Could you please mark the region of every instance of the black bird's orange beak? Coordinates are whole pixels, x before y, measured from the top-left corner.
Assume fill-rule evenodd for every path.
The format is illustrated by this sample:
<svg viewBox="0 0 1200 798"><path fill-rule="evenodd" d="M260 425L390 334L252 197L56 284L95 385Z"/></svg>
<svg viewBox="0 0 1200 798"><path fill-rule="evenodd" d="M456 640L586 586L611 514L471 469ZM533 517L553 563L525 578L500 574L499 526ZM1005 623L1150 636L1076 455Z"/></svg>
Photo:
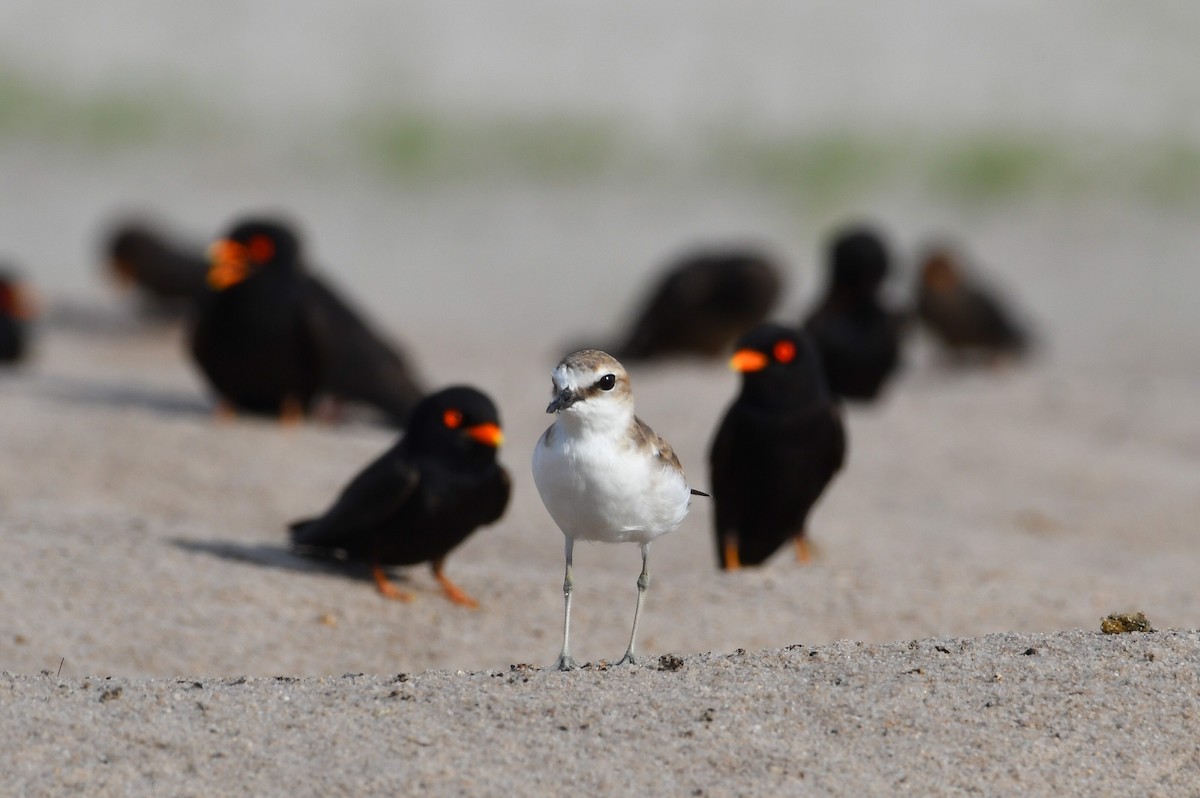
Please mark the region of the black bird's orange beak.
<svg viewBox="0 0 1200 798"><path fill-rule="evenodd" d="M497 449L502 445L504 438L501 428L496 423L485 423L466 428L466 433L473 439L479 442Z"/></svg>
<svg viewBox="0 0 1200 798"><path fill-rule="evenodd" d="M249 273L248 266L249 255L245 246L232 240L224 239L213 243L209 249L210 266L207 276L207 282L214 290L222 291L245 280Z"/></svg>
<svg viewBox="0 0 1200 798"><path fill-rule="evenodd" d="M769 361L767 355L752 349L740 349L730 358L729 365L731 369L742 373L755 372L763 369L768 365Z"/></svg>

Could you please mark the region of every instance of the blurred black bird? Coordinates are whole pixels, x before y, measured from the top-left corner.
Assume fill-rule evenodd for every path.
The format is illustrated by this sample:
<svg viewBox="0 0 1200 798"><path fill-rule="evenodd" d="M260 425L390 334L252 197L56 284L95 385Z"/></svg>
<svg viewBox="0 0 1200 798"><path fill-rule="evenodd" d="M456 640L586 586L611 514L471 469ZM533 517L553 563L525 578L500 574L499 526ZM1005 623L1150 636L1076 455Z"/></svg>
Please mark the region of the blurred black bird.
<svg viewBox="0 0 1200 798"><path fill-rule="evenodd" d="M889 253L880 235L865 226L847 228L837 234L828 247L828 284L825 293L802 326L812 336L820 355L830 389L837 395L848 400L867 401L875 399L898 365L903 324L902 318L883 304L880 292L889 271Z"/></svg>
<svg viewBox="0 0 1200 798"><path fill-rule="evenodd" d="M166 313L183 313L190 309L195 301L204 296L208 288L206 280L209 264L200 247L179 242L174 236L158 229L146 222L129 221L117 225L110 234L104 247L104 255L109 272L122 284L136 288L155 311Z"/></svg>
<svg viewBox="0 0 1200 798"><path fill-rule="evenodd" d="M685 254L674 262L648 297L625 341L614 349L620 360L639 360L678 355L697 355L714 357L724 353L739 336L765 319L777 301L781 290L779 271L769 258L757 251L746 249L706 249Z"/></svg>
<svg viewBox="0 0 1200 798"><path fill-rule="evenodd" d="M382 413L393 426L404 427L412 410L426 392L399 348L394 343L388 342L365 322L365 316L349 304L322 278L308 274L306 298L323 334L320 338L322 357L322 391L337 400L368 405Z"/></svg>
<svg viewBox="0 0 1200 798"><path fill-rule="evenodd" d="M826 385L817 350L807 334L788 327L767 323L742 337L729 364L743 375L741 390L720 424L710 452L711 485L715 508L715 527L718 564L725 570L763 563L789 538L794 540L798 562L806 562L810 555L806 534L808 513L845 462L846 438L839 404Z"/></svg>
<svg viewBox="0 0 1200 798"><path fill-rule="evenodd" d="M968 271L955 251L945 246L937 246L930 249L923 259L917 286L917 317L952 357L962 363L976 356L991 361L1024 354L1030 346L1029 336L997 293Z"/></svg>
<svg viewBox="0 0 1200 798"><path fill-rule="evenodd" d="M473 607L478 604L447 578L442 570L448 554L479 527L496 522L506 509L511 492L509 475L496 459L503 438L497 408L487 396L472 387L456 386L428 395L414 409L409 427L401 440L357 475L323 516L291 524L291 541L303 553L330 556L340 554L369 563L379 591L387 597L407 601L412 597L390 583L383 565L410 565L429 561L434 575L451 601Z"/></svg>
<svg viewBox="0 0 1200 798"><path fill-rule="evenodd" d="M32 303L20 279L10 271L0 270L0 362L14 363L23 359L27 353L28 325L34 314Z"/></svg>
<svg viewBox="0 0 1200 798"><path fill-rule="evenodd" d="M236 409L294 419L306 412L317 394L326 394L337 400L364 403L382 412L394 425L403 426L423 391L399 351L385 342L330 286L306 270L298 239L289 226L272 219L248 219L237 224L227 237L211 246L211 263L206 278L210 289L199 303L191 344L193 356L221 398Z"/></svg>
<svg viewBox="0 0 1200 798"><path fill-rule="evenodd" d="M190 352L222 400L230 405L229 409L279 416L292 422L304 416L321 386L323 355L320 339L322 329L310 302L297 239L288 228L274 221L252 219L236 224L227 237L211 246L212 260L207 279L213 291L202 301L192 332Z"/></svg>

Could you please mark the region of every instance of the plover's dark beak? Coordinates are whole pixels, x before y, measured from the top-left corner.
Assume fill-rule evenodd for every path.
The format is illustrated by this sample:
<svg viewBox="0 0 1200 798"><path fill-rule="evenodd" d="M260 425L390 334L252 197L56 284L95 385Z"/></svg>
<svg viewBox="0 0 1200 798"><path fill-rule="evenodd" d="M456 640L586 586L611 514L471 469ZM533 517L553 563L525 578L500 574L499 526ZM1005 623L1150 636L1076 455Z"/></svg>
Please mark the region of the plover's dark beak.
<svg viewBox="0 0 1200 798"><path fill-rule="evenodd" d="M568 389L563 389L556 394L546 409L546 413L556 413L570 407L580 399L580 395Z"/></svg>

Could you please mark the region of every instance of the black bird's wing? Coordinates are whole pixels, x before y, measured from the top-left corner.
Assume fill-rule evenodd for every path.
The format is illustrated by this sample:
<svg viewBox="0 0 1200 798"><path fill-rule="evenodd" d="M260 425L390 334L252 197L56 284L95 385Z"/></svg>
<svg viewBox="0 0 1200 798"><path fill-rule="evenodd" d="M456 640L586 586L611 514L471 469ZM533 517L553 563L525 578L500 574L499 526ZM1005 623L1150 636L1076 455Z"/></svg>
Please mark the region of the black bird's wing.
<svg viewBox="0 0 1200 798"><path fill-rule="evenodd" d="M480 526L492 524L499 520L507 508L511 495L511 479L506 469L497 465L497 474L494 479L489 480L485 489L476 499Z"/></svg>
<svg viewBox="0 0 1200 798"><path fill-rule="evenodd" d="M900 343L904 331L902 318L888 310L877 307L849 311L826 305L814 312L803 325L803 329L811 335L819 350L827 381L834 394L851 401L871 401L877 397L884 384L900 365Z"/></svg>
<svg viewBox="0 0 1200 798"><path fill-rule="evenodd" d="M712 490L715 501L715 541L720 568L728 568L724 545L726 536L735 536L742 565L762 564L786 539L803 532L807 514L844 463L847 444L840 408L834 404L793 420L768 420L735 401L719 428L710 452Z"/></svg>
<svg viewBox="0 0 1200 798"><path fill-rule="evenodd" d="M335 503L324 515L317 518L296 522L290 525L292 543L298 547L329 550L357 548L385 520L398 512L413 495L421 481L420 471L391 449L357 475L343 491Z"/></svg>
<svg viewBox="0 0 1200 798"><path fill-rule="evenodd" d="M765 319L778 298L782 283L777 269L766 256L753 251L731 250L696 253L681 258L647 296L623 344L616 348L616 355L623 360L688 354L712 357L723 354L738 337Z"/></svg>
<svg viewBox="0 0 1200 798"><path fill-rule="evenodd" d="M307 292L311 315L320 330L323 370L323 389L334 397L369 404L384 413L396 426L404 426L412 409L424 393L398 349L387 343L364 321L362 316L320 278L309 275Z"/></svg>
<svg viewBox="0 0 1200 798"><path fill-rule="evenodd" d="M696 303L696 286L681 278L678 273L672 273L655 287L643 304L624 343L616 347L620 357L626 360L634 360L655 357L664 349L672 347L671 334L680 322L680 309L694 310Z"/></svg>
<svg viewBox="0 0 1200 798"><path fill-rule="evenodd" d="M834 404L828 408L828 416L824 425L827 432L827 436L823 451L825 455L824 462L830 479L844 466L847 449L847 440L842 411L839 405Z"/></svg>
<svg viewBox="0 0 1200 798"><path fill-rule="evenodd" d="M0 362L15 362L22 358L25 348L25 337L23 327L20 321L4 312L0 311Z"/></svg>
<svg viewBox="0 0 1200 798"><path fill-rule="evenodd" d="M164 246L160 258L153 268L145 268L138 275L144 288L160 298L175 298L194 299L203 295L208 291L207 276L210 262L203 255L203 250L194 251Z"/></svg>
<svg viewBox="0 0 1200 798"><path fill-rule="evenodd" d="M712 495L715 499L715 541L719 566L723 569L727 567L723 542L726 534L735 532L742 508L747 500L742 487L744 483L739 477L739 466L737 460L736 443L740 418L740 407L735 403L726 414L719 428L710 451L710 475Z"/></svg>
<svg viewBox="0 0 1200 798"><path fill-rule="evenodd" d="M968 303L969 313L976 323L979 338L982 344L998 348L1007 348L1019 351L1026 347L1028 337L1016 324L998 297L985 289L975 286L966 290L963 302Z"/></svg>

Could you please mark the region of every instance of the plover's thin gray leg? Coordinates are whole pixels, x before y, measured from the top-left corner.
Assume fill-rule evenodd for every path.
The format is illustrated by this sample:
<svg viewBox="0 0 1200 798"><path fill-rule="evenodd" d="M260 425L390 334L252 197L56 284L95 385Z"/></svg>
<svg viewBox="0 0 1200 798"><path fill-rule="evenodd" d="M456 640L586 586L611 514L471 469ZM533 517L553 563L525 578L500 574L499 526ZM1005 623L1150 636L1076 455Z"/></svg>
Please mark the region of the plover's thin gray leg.
<svg viewBox="0 0 1200 798"><path fill-rule="evenodd" d="M569 637L571 606L571 599L573 587L573 573L572 569L573 553L573 538L565 536L565 575L563 588L565 608L564 613L564 622L563 643L560 655L554 667L559 670L572 670L578 667L576 662L571 657L569 651Z"/></svg>
<svg viewBox="0 0 1200 798"><path fill-rule="evenodd" d="M623 658L618 664L627 664L636 665L637 661L635 653L635 646L639 617L649 580L648 573L648 559L649 543L644 543L641 548L642 554L642 569L637 582L638 593L633 624L628 648Z"/></svg>

